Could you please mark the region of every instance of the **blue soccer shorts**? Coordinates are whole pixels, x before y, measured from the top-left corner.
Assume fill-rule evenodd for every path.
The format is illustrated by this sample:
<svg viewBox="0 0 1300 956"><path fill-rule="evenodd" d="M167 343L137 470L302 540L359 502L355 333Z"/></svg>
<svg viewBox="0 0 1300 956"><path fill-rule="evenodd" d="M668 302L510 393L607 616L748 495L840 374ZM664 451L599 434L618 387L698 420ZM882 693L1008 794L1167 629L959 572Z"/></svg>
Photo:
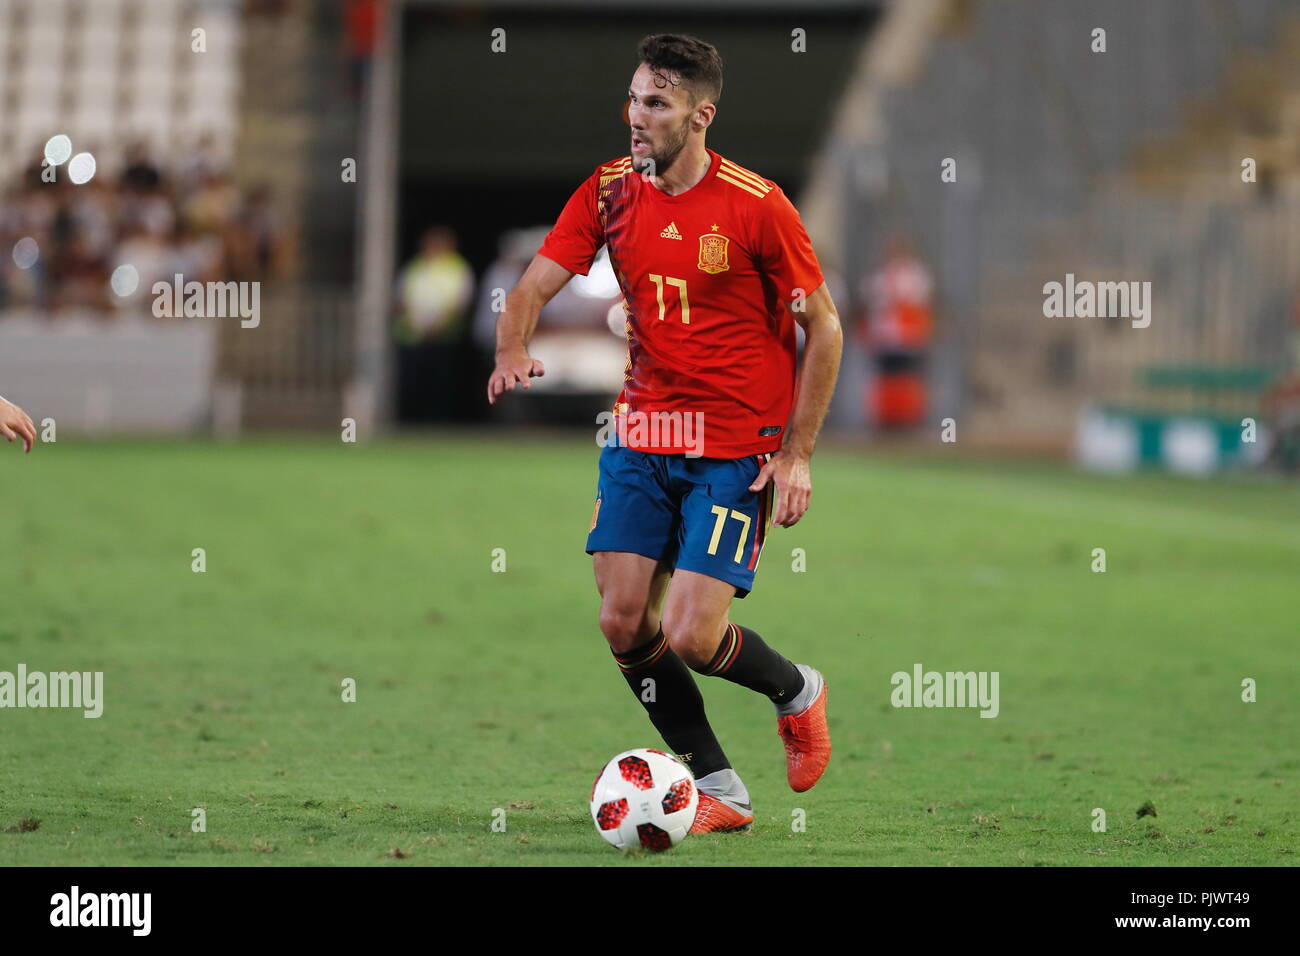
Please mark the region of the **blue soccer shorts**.
<svg viewBox="0 0 1300 956"><path fill-rule="evenodd" d="M655 454L607 444L600 453L597 497L585 552L614 551L635 553L733 584L738 598L745 598L750 592L770 525L775 487L770 481L759 493L748 489L772 454L763 454L734 459L691 457L681 454Z"/></svg>

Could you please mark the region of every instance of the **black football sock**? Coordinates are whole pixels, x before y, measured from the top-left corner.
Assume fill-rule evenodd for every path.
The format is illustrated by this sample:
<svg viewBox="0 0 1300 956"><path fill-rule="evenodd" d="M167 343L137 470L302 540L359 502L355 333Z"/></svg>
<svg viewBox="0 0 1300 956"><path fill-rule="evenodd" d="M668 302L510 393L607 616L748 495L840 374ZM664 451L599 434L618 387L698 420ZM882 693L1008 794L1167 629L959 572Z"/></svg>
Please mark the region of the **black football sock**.
<svg viewBox="0 0 1300 956"><path fill-rule="evenodd" d="M651 721L671 750L689 767L696 778L731 767L707 720L702 696L691 672L671 648L661 628L653 639L622 654L614 653L615 660L633 692L646 710Z"/></svg>
<svg viewBox="0 0 1300 956"><path fill-rule="evenodd" d="M698 671L705 676L717 676L764 694L777 705L792 699L804 688L805 678L795 665L767 645L759 635L750 629L730 623L725 631L716 653L706 666Z"/></svg>

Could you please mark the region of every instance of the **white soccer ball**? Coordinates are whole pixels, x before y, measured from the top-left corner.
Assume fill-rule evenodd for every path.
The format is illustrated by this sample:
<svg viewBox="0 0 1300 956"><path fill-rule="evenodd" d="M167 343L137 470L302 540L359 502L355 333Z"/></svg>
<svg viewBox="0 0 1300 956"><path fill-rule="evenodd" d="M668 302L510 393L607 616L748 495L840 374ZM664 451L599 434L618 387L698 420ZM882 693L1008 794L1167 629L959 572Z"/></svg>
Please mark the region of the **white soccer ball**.
<svg viewBox="0 0 1300 956"><path fill-rule="evenodd" d="M637 749L620 753L608 762L593 784L590 807L597 832L610 844L623 851L642 849L657 852L668 850L686 837L694 821L699 797L691 771L674 756L655 749Z"/></svg>

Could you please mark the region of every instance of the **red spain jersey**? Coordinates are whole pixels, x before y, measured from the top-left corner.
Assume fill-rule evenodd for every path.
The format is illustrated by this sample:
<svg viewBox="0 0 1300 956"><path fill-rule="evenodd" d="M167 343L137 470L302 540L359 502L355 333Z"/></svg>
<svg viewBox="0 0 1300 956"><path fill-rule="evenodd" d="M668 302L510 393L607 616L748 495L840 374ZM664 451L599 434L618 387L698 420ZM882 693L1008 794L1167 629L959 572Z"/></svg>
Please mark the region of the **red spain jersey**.
<svg viewBox="0 0 1300 956"><path fill-rule="evenodd" d="M630 155L602 165L574 192L538 252L575 274L587 274L600 247L605 244L625 301L628 359L614 414L680 412L703 425L703 445L692 442L696 454L713 458L738 458L780 450L795 399L796 343L794 319L786 304L819 288L825 280L799 215L780 187L709 150L710 168L702 180L685 192L670 197L633 169ZM628 428L626 446L664 455L691 450L661 429L639 437L636 428Z"/></svg>

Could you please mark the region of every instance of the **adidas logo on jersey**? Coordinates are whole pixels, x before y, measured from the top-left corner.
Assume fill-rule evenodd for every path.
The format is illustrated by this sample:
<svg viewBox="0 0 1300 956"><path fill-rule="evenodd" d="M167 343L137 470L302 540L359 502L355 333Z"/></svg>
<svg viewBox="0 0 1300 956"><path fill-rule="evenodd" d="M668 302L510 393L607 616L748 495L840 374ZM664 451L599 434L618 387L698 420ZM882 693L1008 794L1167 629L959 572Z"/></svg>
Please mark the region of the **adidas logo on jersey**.
<svg viewBox="0 0 1300 956"><path fill-rule="evenodd" d="M664 238L682 240L683 236L678 230L674 222L671 222L660 234L660 238Z"/></svg>

